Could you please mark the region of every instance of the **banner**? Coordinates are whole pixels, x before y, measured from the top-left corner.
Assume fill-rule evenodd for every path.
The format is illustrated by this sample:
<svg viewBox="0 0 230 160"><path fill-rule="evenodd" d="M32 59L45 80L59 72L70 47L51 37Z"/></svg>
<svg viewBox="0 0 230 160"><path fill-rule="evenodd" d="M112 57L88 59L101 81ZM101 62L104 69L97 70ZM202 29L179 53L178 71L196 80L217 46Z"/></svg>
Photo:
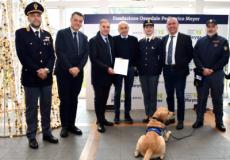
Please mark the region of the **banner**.
<svg viewBox="0 0 230 160"><path fill-rule="evenodd" d="M121 21L127 21L130 27L129 34L137 37L139 40L144 37L143 28L143 21L147 19L152 19L155 24L154 29L154 36L161 38L168 34L166 26L167 17L172 16L177 18L180 24L179 27L179 32L190 35L194 46L197 40L202 36L206 35L206 28L205 24L207 20L211 18L217 20L218 24L218 34L226 38L228 33L228 15L200 15L192 14L194 15L168 14L93 14L86 14L85 17L85 22L83 30L87 35L89 39L96 35L99 29L99 24L100 19L105 18L109 20L111 24L111 30L110 34L113 36L118 35L118 26L117 24ZM194 62L190 62L190 75L187 77L185 94L186 108L192 108L197 101L197 94L196 89L193 84L194 76L193 70L194 66ZM135 77L134 83L132 91L132 109L144 109L143 97L139 80L139 77ZM86 94L87 102L87 109L94 109L94 94L93 89L91 84L90 61L88 61L86 69L85 76L87 83ZM158 91L158 101L157 106L167 106L166 101L166 96L164 84L164 80L162 74L161 75L159 80ZM107 104L112 106L114 102L114 87L112 86ZM122 89L121 100L121 109L123 109L124 99L124 89ZM208 105L210 106L210 99L209 97ZM175 103L176 101L176 95L175 97Z"/></svg>

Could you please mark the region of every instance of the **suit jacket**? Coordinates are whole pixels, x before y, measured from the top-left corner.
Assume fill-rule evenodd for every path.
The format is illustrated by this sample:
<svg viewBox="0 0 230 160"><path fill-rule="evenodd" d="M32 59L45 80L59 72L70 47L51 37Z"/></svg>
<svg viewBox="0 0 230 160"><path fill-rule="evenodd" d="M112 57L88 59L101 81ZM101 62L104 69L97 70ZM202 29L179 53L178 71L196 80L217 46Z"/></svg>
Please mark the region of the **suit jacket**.
<svg viewBox="0 0 230 160"><path fill-rule="evenodd" d="M55 73L56 74L60 72L68 72L69 74L69 69L73 67L77 67L79 68L82 73L83 71L83 69L87 61L89 52L87 36L83 34L83 33L79 31L78 33L79 41L79 53L77 53L76 48L74 45L73 36L70 27L67 28L59 31L58 31L55 44L57 60L56 64Z"/></svg>
<svg viewBox="0 0 230 160"><path fill-rule="evenodd" d="M109 52L107 48L107 45L101 36L99 32L98 32L96 36L91 39L90 38L89 45L90 50L91 70L91 76L92 84L96 86L102 86L111 85L113 81L114 76L108 74L108 72L107 72L109 67L113 68L115 58L114 53L114 46L112 37L109 35L108 37L111 49L112 57L112 63L111 61L111 57Z"/></svg>
<svg viewBox="0 0 230 160"><path fill-rule="evenodd" d="M53 41L51 36L49 32L42 30L40 32L40 38L36 37L34 31L29 27L26 28L22 28L16 31L16 37L15 41L17 54L20 61L22 65L22 69L21 80L23 86L30 87L36 87L47 86L52 84L52 73L55 60L55 58L53 46ZM47 68L51 71L50 72L45 80L40 79L37 75L37 70L41 68Z"/></svg>
<svg viewBox="0 0 230 160"><path fill-rule="evenodd" d="M193 49L191 37L189 35L181 34L183 33L178 33L176 48L175 53L175 65L174 67L176 72L182 75L188 75L189 73L189 64L192 59L193 55ZM169 37L169 35L167 35L162 38L163 42L164 59L164 63L165 65L166 53L166 49L167 41Z"/></svg>

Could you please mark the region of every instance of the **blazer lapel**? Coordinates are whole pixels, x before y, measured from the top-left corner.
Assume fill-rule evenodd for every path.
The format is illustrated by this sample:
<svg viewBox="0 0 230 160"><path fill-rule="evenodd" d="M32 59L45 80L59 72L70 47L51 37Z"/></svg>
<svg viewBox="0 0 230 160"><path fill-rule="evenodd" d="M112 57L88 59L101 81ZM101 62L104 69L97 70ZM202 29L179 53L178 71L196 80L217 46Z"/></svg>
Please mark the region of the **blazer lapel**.
<svg viewBox="0 0 230 160"><path fill-rule="evenodd" d="M176 59L177 56L177 52L181 44L181 40L180 39L181 37L179 32L178 35L175 49L175 62L177 58Z"/></svg>
<svg viewBox="0 0 230 160"><path fill-rule="evenodd" d="M73 45L71 45L73 49L75 49L73 40L73 36L70 28L71 27L67 28L66 32L68 37L69 38L71 42L69 42Z"/></svg>
<svg viewBox="0 0 230 160"><path fill-rule="evenodd" d="M82 47L83 43L82 35L79 31L78 33L79 43L79 54L81 54Z"/></svg>

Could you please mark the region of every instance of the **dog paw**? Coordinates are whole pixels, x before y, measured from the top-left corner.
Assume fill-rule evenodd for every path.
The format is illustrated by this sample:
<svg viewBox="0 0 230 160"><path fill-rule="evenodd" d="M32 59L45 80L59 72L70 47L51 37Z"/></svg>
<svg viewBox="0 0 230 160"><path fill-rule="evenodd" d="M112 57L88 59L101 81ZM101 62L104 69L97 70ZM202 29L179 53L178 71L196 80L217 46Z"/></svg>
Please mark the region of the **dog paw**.
<svg viewBox="0 0 230 160"><path fill-rule="evenodd" d="M165 136L165 141L167 142L169 139L172 133L171 131L168 131Z"/></svg>
<svg viewBox="0 0 230 160"><path fill-rule="evenodd" d="M163 160L165 156L163 155L161 155L160 158L160 160Z"/></svg>
<svg viewBox="0 0 230 160"><path fill-rule="evenodd" d="M139 152L137 151L135 151L134 154L135 157L138 157L139 156Z"/></svg>

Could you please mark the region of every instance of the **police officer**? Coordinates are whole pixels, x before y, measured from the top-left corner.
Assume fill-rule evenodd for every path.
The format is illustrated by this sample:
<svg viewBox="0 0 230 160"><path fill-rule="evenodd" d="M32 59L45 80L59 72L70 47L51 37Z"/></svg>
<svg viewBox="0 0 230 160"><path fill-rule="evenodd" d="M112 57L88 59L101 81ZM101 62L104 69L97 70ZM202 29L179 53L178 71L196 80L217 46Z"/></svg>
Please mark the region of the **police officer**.
<svg viewBox="0 0 230 160"><path fill-rule="evenodd" d="M144 21L143 25L145 36L145 37L140 40L139 43L139 48L138 69L139 75L144 101L145 110L146 118L142 120L145 123L147 123L154 113L156 109L157 101L157 88L158 84L159 76L161 73L163 65L163 47L162 40L154 36L154 25L153 21L149 19Z"/></svg>
<svg viewBox="0 0 230 160"><path fill-rule="evenodd" d="M31 2L25 9L25 13L28 17L28 20L30 24L27 28L22 28L16 31L16 49L18 57L22 65L22 69L21 82L24 87L26 108L27 137L29 141L29 146L34 149L38 149L38 143L36 139L37 123L37 105L39 99L40 105L41 119L43 136L43 140L47 141L51 143L58 143L58 139L53 136L51 132L50 122L51 100L52 78L52 74L55 58L54 54L53 43L51 35L46 31L40 28L42 19L41 18L42 13L44 9L41 4L35 2Z"/></svg>
<svg viewBox="0 0 230 160"><path fill-rule="evenodd" d="M207 31L207 35L199 39L196 44L194 50L194 59L197 69L201 71L202 79L202 83L197 87L198 97L197 116L196 122L193 124L193 128L199 128L203 126L203 122L207 99L209 94L209 90L211 90L211 94L214 110L216 124L216 128L221 131L225 133L226 129L223 123L223 96L224 80L224 76L223 67L228 63L229 57L229 48L228 41L224 38L218 35L217 32L218 27L215 19L211 19L206 22Z"/></svg>

